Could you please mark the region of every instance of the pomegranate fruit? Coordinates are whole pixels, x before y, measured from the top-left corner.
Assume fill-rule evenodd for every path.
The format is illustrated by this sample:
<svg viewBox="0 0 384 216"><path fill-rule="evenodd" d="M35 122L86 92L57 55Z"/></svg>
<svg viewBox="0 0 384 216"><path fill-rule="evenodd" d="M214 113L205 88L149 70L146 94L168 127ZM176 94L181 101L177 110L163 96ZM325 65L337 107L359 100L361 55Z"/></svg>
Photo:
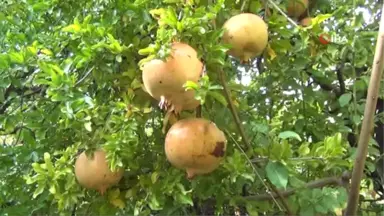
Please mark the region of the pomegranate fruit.
<svg viewBox="0 0 384 216"><path fill-rule="evenodd" d="M191 110L197 107L201 103L194 98L195 92L192 90L185 91L183 85L188 81L198 82L203 71L203 63L198 59L197 52L192 47L185 43L178 42L174 42L171 47L171 54L165 61L158 59L151 60L143 66L142 71L143 72L142 76L144 85L148 93L159 102L159 106L163 109L167 109L173 111L177 114L183 110Z"/></svg>
<svg viewBox="0 0 384 216"><path fill-rule="evenodd" d="M306 10L308 6L308 0L289 0L287 6L287 12L288 16L297 18L301 16Z"/></svg>
<svg viewBox="0 0 384 216"><path fill-rule="evenodd" d="M185 170L187 174L187 178L191 179L197 175L207 174L210 173L219 167L220 163L224 157L227 145L227 141L223 132L211 121L201 118L189 118L180 120L173 125L168 132L165 139L165 153L168 161L177 168Z"/></svg>
<svg viewBox="0 0 384 216"><path fill-rule="evenodd" d="M125 170L121 168L117 172L112 172L109 168L106 158L106 154L103 150L99 149L94 152L92 157L87 156L84 151L80 154L75 163L75 174L76 178L81 185L86 188L90 189L94 189L98 191L103 195L107 189L113 185L117 184L121 179Z"/></svg>
<svg viewBox="0 0 384 216"><path fill-rule="evenodd" d="M251 58L253 58L261 54L266 47L268 42L268 29L267 25L262 18L254 14L248 13L242 13L232 17L225 22L223 26L224 30L223 39L222 37L223 42L232 46L230 50L228 50L228 54L240 59L241 62L247 62Z"/></svg>
<svg viewBox="0 0 384 216"><path fill-rule="evenodd" d="M305 18L300 21L300 25L302 25L304 27L310 26L312 22L312 19L309 17L307 17Z"/></svg>

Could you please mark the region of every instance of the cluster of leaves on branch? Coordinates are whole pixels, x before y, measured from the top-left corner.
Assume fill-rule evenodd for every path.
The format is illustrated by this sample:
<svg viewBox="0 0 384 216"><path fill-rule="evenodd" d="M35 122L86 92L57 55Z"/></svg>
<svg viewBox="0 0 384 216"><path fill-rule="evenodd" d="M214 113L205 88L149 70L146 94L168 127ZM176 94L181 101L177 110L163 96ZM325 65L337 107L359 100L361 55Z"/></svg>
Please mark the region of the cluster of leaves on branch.
<svg viewBox="0 0 384 216"><path fill-rule="evenodd" d="M360 130L378 27L379 1L321 0L314 1L309 12L313 18L310 27L293 27L286 18L270 4L265 5L264 1L212 0L189 1L173 0L93 0L5 0L0 2L0 142L0 215L102 214L149 215L233 214L236 210L253 215L270 215L284 211L280 199L269 196L270 185L266 184L265 178L281 192L295 191L284 197L293 212L303 215L339 215L346 204L347 191L344 184L335 183L313 188L306 183L329 177L341 177L345 171L351 170L355 154L355 141ZM171 41L183 41L196 49L206 68L208 74L198 83L186 83L186 88L197 90L196 98L202 101L202 116L212 121L225 132L228 142L226 157L221 166L211 174L200 176L191 181L187 180L184 172L171 166L164 155L164 136L162 132L164 113L142 88L141 65L155 58L167 58ZM223 22L244 10L262 16L268 25L269 42L264 54L245 65L225 54L229 47L221 42ZM74 163L80 152L94 150L100 147L106 150L111 169L124 167L125 171L123 179L103 195L79 186L74 175ZM230 103L234 104L252 148L243 152L242 140L224 96L218 73L222 69L226 75L226 82L231 93ZM383 152L379 150L377 142L372 137L367 164L367 174L378 170L378 159ZM378 199L374 179L366 177L362 183L362 194L367 199ZM361 202L360 214L367 215L381 211L374 202ZM326 45L319 43L319 36L327 30L332 37L342 39ZM285 12L287 1L273 1ZM375 119L377 124L384 122L383 113L377 113ZM181 112L181 118L196 116L194 112ZM364 19L364 12L371 14L370 20ZM265 8L270 9L270 16L265 16Z"/></svg>

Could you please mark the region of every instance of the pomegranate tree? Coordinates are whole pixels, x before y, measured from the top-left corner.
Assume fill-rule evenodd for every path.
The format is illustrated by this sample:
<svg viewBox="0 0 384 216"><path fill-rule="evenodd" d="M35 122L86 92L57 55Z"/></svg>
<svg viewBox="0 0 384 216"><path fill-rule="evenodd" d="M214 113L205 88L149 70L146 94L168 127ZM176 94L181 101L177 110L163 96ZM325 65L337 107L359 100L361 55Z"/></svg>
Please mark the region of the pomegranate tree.
<svg viewBox="0 0 384 216"><path fill-rule="evenodd" d="M224 133L211 121L201 118L190 118L186 119L183 119L175 123L169 130L165 139L165 151L168 161L177 168L185 170L187 174L187 178L191 179L197 175L207 174L218 168L225 154L227 143Z"/></svg>
<svg viewBox="0 0 384 216"><path fill-rule="evenodd" d="M229 19L225 22L223 26L224 30L223 39L222 37L223 42L232 46L228 53L234 57L239 58L241 62L246 62L250 59L260 55L266 47L268 42L268 29L267 25L262 18L254 14L248 13L243 13L234 16Z"/></svg>
<svg viewBox="0 0 384 216"><path fill-rule="evenodd" d="M112 172L109 167L106 158L106 153L100 149L95 151L92 155L86 155L85 151L80 154L75 163L75 174L77 181L78 179L79 184L86 188L90 189L94 189L98 191L103 195L107 189L112 186L118 183L121 179L125 170L121 168L118 171Z"/></svg>

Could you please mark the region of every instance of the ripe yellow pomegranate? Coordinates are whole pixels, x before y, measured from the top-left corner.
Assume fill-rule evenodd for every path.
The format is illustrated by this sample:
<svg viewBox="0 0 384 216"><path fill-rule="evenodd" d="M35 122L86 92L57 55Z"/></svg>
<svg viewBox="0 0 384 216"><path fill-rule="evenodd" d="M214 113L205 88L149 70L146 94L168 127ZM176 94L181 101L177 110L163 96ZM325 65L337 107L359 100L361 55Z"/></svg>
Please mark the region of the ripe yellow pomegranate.
<svg viewBox="0 0 384 216"><path fill-rule="evenodd" d="M178 42L174 42L171 47L171 55L164 61L159 59L155 59L145 64L142 69L143 73L142 77L144 85L148 93L154 98L160 102L159 105L162 109L168 109L175 112L176 114L183 110L191 110L195 108L200 104L198 100L194 99L195 92L192 90L185 91L183 85L188 81L198 82L203 71L203 65L197 56L197 52L192 47L185 43Z"/></svg>
<svg viewBox="0 0 384 216"><path fill-rule="evenodd" d="M99 149L94 152L92 157L87 156L84 151L80 154L75 163L75 174L76 178L81 185L86 188L90 189L94 189L98 191L103 195L107 189L112 186L118 183L121 179L123 175L124 171L122 168L115 172L112 172L109 168L106 158L106 154L103 150Z"/></svg>
<svg viewBox="0 0 384 216"><path fill-rule="evenodd" d="M312 18L311 17L307 17L305 18L300 21L300 25L302 25L304 27L310 26L312 22Z"/></svg>
<svg viewBox="0 0 384 216"><path fill-rule="evenodd" d="M219 167L220 163L224 157L227 145L227 141L223 132L212 122L202 118L189 118L180 120L170 127L165 139L165 153L168 161L177 168L185 170L187 174L187 178L191 179L197 175L207 174L210 173Z"/></svg>
<svg viewBox="0 0 384 216"><path fill-rule="evenodd" d="M301 16L306 10L308 6L308 0L288 0L287 8L287 12L288 16L297 18Z"/></svg>
<svg viewBox="0 0 384 216"><path fill-rule="evenodd" d="M224 30L223 38L222 39L225 44L229 44L233 46L228 52L228 54L240 59L241 62L246 62L250 59L260 55L266 47L268 42L268 29L267 25L262 18L254 14L250 13L242 13L232 17L225 22L223 26Z"/></svg>

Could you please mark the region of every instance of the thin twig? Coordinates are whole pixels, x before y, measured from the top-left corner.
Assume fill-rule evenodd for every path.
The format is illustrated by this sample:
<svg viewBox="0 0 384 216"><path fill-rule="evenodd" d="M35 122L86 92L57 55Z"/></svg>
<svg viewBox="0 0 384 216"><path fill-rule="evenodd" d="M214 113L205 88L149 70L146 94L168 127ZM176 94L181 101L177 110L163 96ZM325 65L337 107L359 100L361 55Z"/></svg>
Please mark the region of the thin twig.
<svg viewBox="0 0 384 216"><path fill-rule="evenodd" d="M373 199L363 199L360 201L365 202L378 202L384 200L384 197L379 197L381 198Z"/></svg>
<svg viewBox="0 0 384 216"><path fill-rule="evenodd" d="M286 160L291 161L320 161L325 162L326 160L333 159L337 159L341 160L343 158L337 157L326 158L320 157L303 157L299 158L289 158ZM266 162L270 159L266 157L259 157L261 158L257 158L250 160L254 163L257 163Z"/></svg>
<svg viewBox="0 0 384 216"><path fill-rule="evenodd" d="M353 170L350 190L347 207L344 215L356 215L358 207L359 199L360 187L360 183L362 178L366 160L369 141L371 136L371 130L374 125L374 118L380 85L381 78L384 67L384 2L382 8L380 25L379 32L377 40L376 49L373 62L372 72L369 85L365 108L363 121L359 139L357 153L355 161Z"/></svg>
<svg viewBox="0 0 384 216"><path fill-rule="evenodd" d="M196 118L201 118L202 116L202 107L200 104L196 109Z"/></svg>
<svg viewBox="0 0 384 216"><path fill-rule="evenodd" d="M21 136L21 134L22 130L20 130L16 140L15 139L15 143L12 145L17 145L19 143ZM24 103L24 91L23 91L21 96L20 107L23 107ZM25 116L22 117L21 126L23 126L25 118Z"/></svg>
<svg viewBox="0 0 384 216"><path fill-rule="evenodd" d="M292 195L296 193L296 191L301 189L304 188L308 189L321 188L330 185L336 185L343 186L348 183L348 182L350 175L349 173L345 173L340 177L329 177L313 181L306 184L301 188L296 188L288 189L284 191L280 191L281 196L283 197L287 197ZM258 201L263 201L272 199L270 194L262 194L258 195L248 196L244 199ZM278 194L273 194L272 197L275 198L279 198Z"/></svg>
<svg viewBox="0 0 384 216"><path fill-rule="evenodd" d="M16 98L11 98L9 99L8 99L4 102L2 106L0 106L0 114L4 114L6 109L12 104L12 100ZM31 90L33 91L27 94L25 94L23 93L26 92L21 90L21 93L24 94L24 97L27 97L35 94L41 92L42 88L38 87L38 88ZM6 95L5 93L4 98L7 98L10 92ZM8 90L12 87L8 87L10 88L7 88L6 93L8 92L7 90L11 91L12 90Z"/></svg>
<svg viewBox="0 0 384 216"><path fill-rule="evenodd" d="M248 0L243 0L243 1L240 11L243 12L244 12L245 8L245 7L248 3Z"/></svg>
<svg viewBox="0 0 384 216"><path fill-rule="evenodd" d="M280 9L278 5L271 0L267 0L270 4L284 16L294 27L298 27L298 26L295 21L294 21L285 13L284 12L284 11Z"/></svg>
<svg viewBox="0 0 384 216"><path fill-rule="evenodd" d="M96 66L92 66L86 73L75 85L76 86L77 86L82 82L88 77L95 67Z"/></svg>
<svg viewBox="0 0 384 216"><path fill-rule="evenodd" d="M76 216L76 214L77 204L74 204L74 206L72 210L71 216Z"/></svg>
<svg viewBox="0 0 384 216"><path fill-rule="evenodd" d="M258 172L256 168L253 164L252 162L246 154L244 150L243 149L233 137L230 133L226 130L227 135L229 135L233 141L242 152L245 156L247 160L252 168L254 172L259 179L263 186L269 190L268 186L265 184L263 179ZM269 194L271 199L275 202L279 209L280 210L282 210L279 204L272 194L270 193L269 193L265 195L268 196L268 194ZM256 166L258 166L257 163Z"/></svg>
<svg viewBox="0 0 384 216"><path fill-rule="evenodd" d="M252 147L248 139L242 126L241 122L237 113L234 105L231 99L231 95L226 82L224 72L223 70L220 70L219 73L220 78L222 86L223 86L224 94L228 103L229 107L234 119L240 134L243 142L247 148L247 149L251 149Z"/></svg>

